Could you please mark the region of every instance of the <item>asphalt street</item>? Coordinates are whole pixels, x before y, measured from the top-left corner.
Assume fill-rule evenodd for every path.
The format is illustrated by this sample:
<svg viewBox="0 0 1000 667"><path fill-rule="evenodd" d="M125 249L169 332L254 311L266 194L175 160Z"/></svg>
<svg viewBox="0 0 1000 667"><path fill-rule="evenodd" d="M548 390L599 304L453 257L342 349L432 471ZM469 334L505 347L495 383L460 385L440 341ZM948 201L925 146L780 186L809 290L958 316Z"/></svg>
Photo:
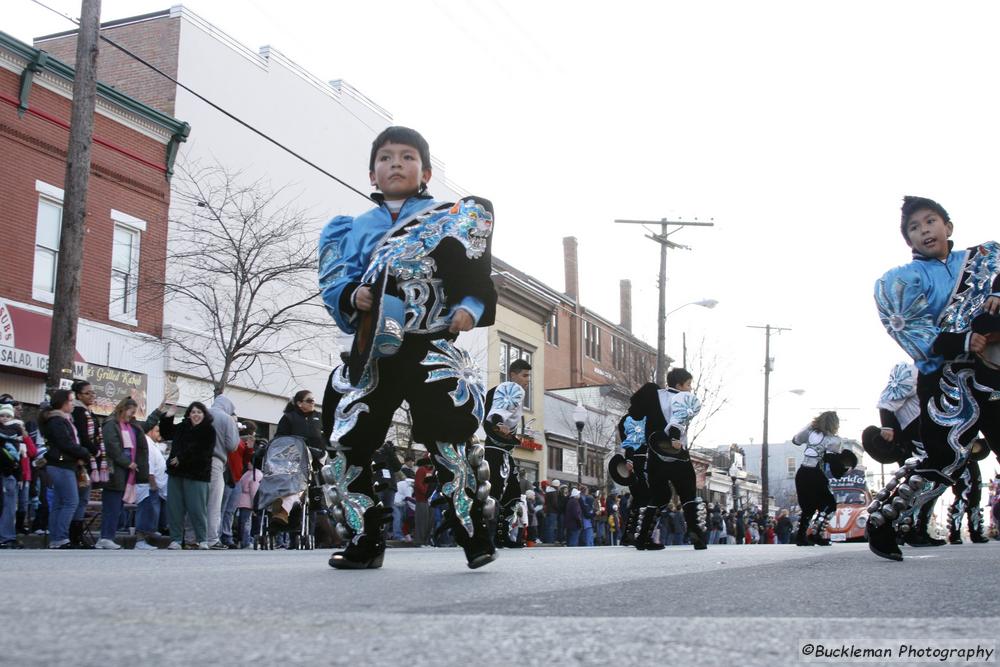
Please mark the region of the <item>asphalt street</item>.
<svg viewBox="0 0 1000 667"><path fill-rule="evenodd" d="M497 562L473 572L457 549L390 549L381 570L339 572L326 566L328 552L7 551L0 556L3 599L0 616L5 631L0 663L14 665L175 665L185 664L464 665L618 664L747 665L805 664L799 654L802 640L996 640L1000 610L1000 542L904 551L908 560L898 564L873 557L864 544L839 544L827 548L784 546L718 546L699 553L682 546L649 553L621 547L505 549Z"/></svg>

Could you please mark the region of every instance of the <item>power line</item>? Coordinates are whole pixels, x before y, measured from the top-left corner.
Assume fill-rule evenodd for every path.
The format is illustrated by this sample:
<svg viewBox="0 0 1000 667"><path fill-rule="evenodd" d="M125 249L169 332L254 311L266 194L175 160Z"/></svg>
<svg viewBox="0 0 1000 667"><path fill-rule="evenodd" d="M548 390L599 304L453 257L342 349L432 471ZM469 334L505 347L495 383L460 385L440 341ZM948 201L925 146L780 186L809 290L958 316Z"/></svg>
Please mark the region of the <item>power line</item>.
<svg viewBox="0 0 1000 667"><path fill-rule="evenodd" d="M100 39L127 55L194 96L237 123L323 174L371 202L371 197L273 138L190 88L136 54L101 34ZM38 0L30 1L70 21L79 27L78 21Z"/></svg>

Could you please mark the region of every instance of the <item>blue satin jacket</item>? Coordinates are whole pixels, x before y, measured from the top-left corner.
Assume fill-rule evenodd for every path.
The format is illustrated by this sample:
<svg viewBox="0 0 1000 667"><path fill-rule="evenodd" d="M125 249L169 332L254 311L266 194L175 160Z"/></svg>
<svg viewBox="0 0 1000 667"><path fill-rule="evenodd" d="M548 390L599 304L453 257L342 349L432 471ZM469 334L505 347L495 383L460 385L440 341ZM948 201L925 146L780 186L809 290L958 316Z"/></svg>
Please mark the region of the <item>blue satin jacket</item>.
<svg viewBox="0 0 1000 667"><path fill-rule="evenodd" d="M972 332L972 320L982 313L985 300L997 291L1000 280L1000 244L989 242L964 250L950 252L946 259L941 260L914 255L914 260L908 264L888 270L875 284L875 299L880 319L887 332L911 357L922 374L937 372L946 361L967 358L969 338Z"/></svg>
<svg viewBox="0 0 1000 667"><path fill-rule="evenodd" d="M319 286L325 306L341 330L348 334L355 333L358 319L351 298L355 290L361 285L377 250L385 245L393 230L409 218L424 211L431 211L445 204L425 195L418 195L405 200L395 223L388 207L382 204L358 216L336 216L324 227L319 240ZM460 308L468 311L478 325L488 325L482 318L487 307L483 299L495 298L489 278L489 252L487 248L485 255L485 283L490 283L479 290L483 298L463 293L469 289L469 283L483 283L483 280L426 280L418 284L405 285L400 295L417 315L423 315L423 321L415 326L427 325L427 300L442 302L433 321L438 328ZM445 273L441 258L430 264L436 275ZM462 262L463 258L452 251L444 261L453 264ZM451 299L445 292L445 287L450 287ZM413 319L411 311L408 315L408 323Z"/></svg>

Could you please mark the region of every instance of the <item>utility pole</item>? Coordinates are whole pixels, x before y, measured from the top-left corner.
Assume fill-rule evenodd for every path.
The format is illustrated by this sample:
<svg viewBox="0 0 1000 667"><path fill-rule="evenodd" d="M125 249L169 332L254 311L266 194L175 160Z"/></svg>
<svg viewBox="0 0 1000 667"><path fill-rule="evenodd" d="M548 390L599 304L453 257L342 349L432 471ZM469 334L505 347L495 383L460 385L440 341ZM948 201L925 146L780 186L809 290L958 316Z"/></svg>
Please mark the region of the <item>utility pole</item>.
<svg viewBox="0 0 1000 667"><path fill-rule="evenodd" d="M712 227L715 222L681 221L670 221L664 218L658 221L631 220L615 219L615 223L624 224L661 225L661 230L660 234L647 233L646 237L660 244L659 291L657 351L656 383L662 387L664 385L667 365L665 348L666 338L665 322L666 318L666 282L667 252L668 248L690 250L690 247L670 241L668 237L680 230L667 231L670 226L682 227L689 226Z"/></svg>
<svg viewBox="0 0 1000 667"><path fill-rule="evenodd" d="M47 385L50 391L60 387L61 381L72 379L76 346L83 244L86 222L86 202L91 161L91 150L96 99L96 77L101 0L83 0L77 46L64 196L49 352L49 364L47 372Z"/></svg>
<svg viewBox="0 0 1000 667"><path fill-rule="evenodd" d="M769 500L768 475L768 442L769 408L769 379L773 360L770 354L770 338L772 333L778 333L792 330L788 328L774 327L768 324L764 326L748 325L748 328L765 329L764 402L763 432L761 456L762 458L761 467L762 511L765 522L767 517Z"/></svg>

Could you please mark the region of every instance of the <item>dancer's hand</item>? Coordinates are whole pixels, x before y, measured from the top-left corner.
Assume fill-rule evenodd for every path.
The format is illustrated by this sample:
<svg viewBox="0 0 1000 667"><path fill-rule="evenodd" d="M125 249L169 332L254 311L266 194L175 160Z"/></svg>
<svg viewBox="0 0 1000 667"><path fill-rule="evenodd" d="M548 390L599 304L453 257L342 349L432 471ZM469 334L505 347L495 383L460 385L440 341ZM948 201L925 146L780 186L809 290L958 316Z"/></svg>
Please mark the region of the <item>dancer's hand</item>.
<svg viewBox="0 0 1000 667"><path fill-rule="evenodd" d="M973 333L970 338L969 347L970 351L976 354L981 354L985 351L988 341L987 337L981 334Z"/></svg>
<svg viewBox="0 0 1000 667"><path fill-rule="evenodd" d="M888 442L892 442L894 439L894 430L891 428L881 428L880 433L882 439Z"/></svg>
<svg viewBox="0 0 1000 667"><path fill-rule="evenodd" d="M509 435L510 433L510 429L505 425L502 424L497 427L497 430L501 433L505 435Z"/></svg>
<svg viewBox="0 0 1000 667"><path fill-rule="evenodd" d="M470 313L464 309L461 308L456 310L451 319L451 323L449 329L450 333L456 333L473 330L475 323Z"/></svg>
<svg viewBox="0 0 1000 667"><path fill-rule="evenodd" d="M682 443L680 440L674 439L672 440L671 441L671 445L674 449L679 450L682 448Z"/></svg>
<svg viewBox="0 0 1000 667"><path fill-rule="evenodd" d="M995 315L1000 313L1000 297L996 296L991 296L985 301L984 308L985 312Z"/></svg>
<svg viewBox="0 0 1000 667"><path fill-rule="evenodd" d="M366 312L371 310L373 303L373 295L370 287L366 285L363 285L356 290L354 294L354 302L357 310Z"/></svg>

